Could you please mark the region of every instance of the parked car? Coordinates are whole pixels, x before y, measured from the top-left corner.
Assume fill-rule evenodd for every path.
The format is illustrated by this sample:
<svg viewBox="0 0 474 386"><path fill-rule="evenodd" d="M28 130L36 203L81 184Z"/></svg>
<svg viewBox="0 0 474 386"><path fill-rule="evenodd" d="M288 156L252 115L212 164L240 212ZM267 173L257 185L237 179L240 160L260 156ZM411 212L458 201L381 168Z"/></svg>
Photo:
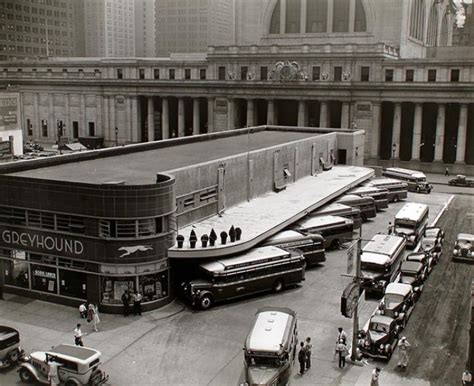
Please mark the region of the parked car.
<svg viewBox="0 0 474 386"><path fill-rule="evenodd" d="M407 284L412 286L414 295L415 302L421 294L424 286L424 282L428 275L426 267L420 262L410 261L404 261L401 266L401 272L400 276L399 283Z"/></svg>
<svg viewBox="0 0 474 386"><path fill-rule="evenodd" d="M432 255L436 264L439 260L441 256L441 242L439 238L424 237L421 242L421 250L427 253L431 254L431 257Z"/></svg>
<svg viewBox="0 0 474 386"><path fill-rule="evenodd" d="M421 251L419 252L415 252L410 254L406 257L406 261L410 261L422 263L424 268L426 269L426 274L430 274L433 269L435 264L436 264L432 255L428 253Z"/></svg>
<svg viewBox="0 0 474 386"><path fill-rule="evenodd" d="M424 236L424 237L431 238L437 238L440 242L442 244L444 240L445 233L444 232L441 228L437 227L428 227L425 229Z"/></svg>
<svg viewBox="0 0 474 386"><path fill-rule="evenodd" d="M6 368L11 366L18 362L24 355L24 350L21 349L20 344L20 336L18 331L10 327L4 326L0 326L0 369Z"/></svg>
<svg viewBox="0 0 474 386"><path fill-rule="evenodd" d="M474 262L474 235L464 233L460 233L457 237L454 248L453 252L454 260L469 262Z"/></svg>
<svg viewBox="0 0 474 386"><path fill-rule="evenodd" d="M59 364L58 372L61 383L67 386L97 386L107 382L108 376L98 367L101 365L100 360L101 353L95 349L66 344L62 344L47 351L38 351L30 354L26 362L21 364L18 370L20 378L23 382L30 383L36 382L49 384L48 379L48 375L50 364L53 361Z"/></svg>
<svg viewBox="0 0 474 386"><path fill-rule="evenodd" d="M389 360L397 344L401 327L397 322L397 320L385 315L374 315L370 318L368 330L360 330L358 335L359 349L362 355L374 358L377 358Z"/></svg>
<svg viewBox="0 0 474 386"><path fill-rule="evenodd" d="M454 178L449 180L448 183L448 184L453 186L457 186L474 187L474 179L468 178L464 175L458 175Z"/></svg>
<svg viewBox="0 0 474 386"><path fill-rule="evenodd" d="M404 328L414 308L415 298L414 290L411 284L407 283L390 283L385 290L385 294L379 305L379 309L377 312L382 315L388 316L396 320L399 325ZM422 264L411 262L414 264Z"/></svg>

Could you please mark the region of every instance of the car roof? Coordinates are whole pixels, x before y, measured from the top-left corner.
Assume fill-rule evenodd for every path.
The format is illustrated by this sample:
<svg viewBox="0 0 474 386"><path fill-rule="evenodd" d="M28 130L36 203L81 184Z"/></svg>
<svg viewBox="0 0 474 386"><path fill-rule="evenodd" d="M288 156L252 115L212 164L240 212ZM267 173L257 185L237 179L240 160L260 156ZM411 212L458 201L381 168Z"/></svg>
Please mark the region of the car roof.
<svg viewBox="0 0 474 386"><path fill-rule="evenodd" d="M422 263L415 261L403 261L401 265L401 270L404 271L418 271L422 269L423 265Z"/></svg>
<svg viewBox="0 0 474 386"><path fill-rule="evenodd" d="M425 252L414 252L416 253L412 253L407 256L407 261L418 261L427 258L427 256ZM419 258L415 258L415 256L417 257ZM412 260L413 259L415 260Z"/></svg>
<svg viewBox="0 0 474 386"><path fill-rule="evenodd" d="M19 332L16 330L10 327L6 326L0 326L0 341L6 340L14 336L19 336Z"/></svg>
<svg viewBox="0 0 474 386"><path fill-rule="evenodd" d="M392 283L388 284L385 290L385 295L390 294L396 294L405 296L412 292L412 288L411 285L407 284L399 283ZM414 262L416 263L414 264L420 264L418 263Z"/></svg>
<svg viewBox="0 0 474 386"><path fill-rule="evenodd" d="M373 315L370 320L371 323L379 323L387 325L389 325L392 323L393 319L391 317L383 315Z"/></svg>
<svg viewBox="0 0 474 386"><path fill-rule="evenodd" d="M90 348L66 344L61 344L47 351L48 354L61 356L62 358L71 360L82 364L86 364L97 358L99 358L101 354L100 351Z"/></svg>
<svg viewBox="0 0 474 386"><path fill-rule="evenodd" d="M470 241L474 241L474 235L465 233L459 233L457 237L458 241L460 239Z"/></svg>

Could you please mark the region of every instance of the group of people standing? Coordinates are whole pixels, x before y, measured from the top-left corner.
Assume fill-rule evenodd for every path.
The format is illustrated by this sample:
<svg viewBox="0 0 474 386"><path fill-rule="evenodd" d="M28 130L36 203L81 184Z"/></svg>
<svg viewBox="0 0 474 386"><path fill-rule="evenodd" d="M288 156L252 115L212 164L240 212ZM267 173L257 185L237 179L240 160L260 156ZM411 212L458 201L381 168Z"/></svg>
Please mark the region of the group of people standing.
<svg viewBox="0 0 474 386"><path fill-rule="evenodd" d="M97 327L100 322L98 308L95 304L91 303L87 306L85 302L79 306L79 309L80 315L82 319L86 319L88 323L92 323L93 325L94 331L98 331Z"/></svg>
<svg viewBox="0 0 474 386"><path fill-rule="evenodd" d="M300 374L302 375L311 368L311 355L312 347L311 338L307 336L306 341L302 341L300 344L300 350L298 354L298 359L300 366Z"/></svg>
<svg viewBox="0 0 474 386"><path fill-rule="evenodd" d="M130 303L133 302L133 313L136 317L136 315L141 315L142 310L141 309L141 302L143 298L143 297L140 292L136 291L134 292L136 293L131 294L129 290L125 290L121 298L123 305L123 312L124 316L128 316L130 313Z"/></svg>

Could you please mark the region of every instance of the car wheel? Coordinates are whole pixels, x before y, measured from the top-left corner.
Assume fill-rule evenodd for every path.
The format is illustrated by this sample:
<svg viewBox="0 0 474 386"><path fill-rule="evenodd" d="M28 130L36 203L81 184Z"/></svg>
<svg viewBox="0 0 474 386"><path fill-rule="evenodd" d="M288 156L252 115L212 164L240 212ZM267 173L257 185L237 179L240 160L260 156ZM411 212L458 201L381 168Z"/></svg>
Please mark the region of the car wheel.
<svg viewBox="0 0 474 386"><path fill-rule="evenodd" d="M28 383L32 383L34 379L33 375L32 374L29 370L25 368L21 368L19 371L19 375L22 382Z"/></svg>
<svg viewBox="0 0 474 386"><path fill-rule="evenodd" d="M282 291L284 287L284 283L282 279L279 279L275 281L273 285L273 292L277 293Z"/></svg>
<svg viewBox="0 0 474 386"><path fill-rule="evenodd" d="M15 349L8 354L9 360L13 363L17 362L20 356L19 350Z"/></svg>
<svg viewBox="0 0 474 386"><path fill-rule="evenodd" d="M80 385L76 380L70 379L65 382L65 386L80 386Z"/></svg>
<svg viewBox="0 0 474 386"><path fill-rule="evenodd" d="M393 202L397 203L399 200L398 195L395 195L393 199Z"/></svg>
<svg viewBox="0 0 474 386"><path fill-rule="evenodd" d="M211 295L209 294L204 294L200 299L200 305L201 309L206 310L212 307L213 303L213 299Z"/></svg>

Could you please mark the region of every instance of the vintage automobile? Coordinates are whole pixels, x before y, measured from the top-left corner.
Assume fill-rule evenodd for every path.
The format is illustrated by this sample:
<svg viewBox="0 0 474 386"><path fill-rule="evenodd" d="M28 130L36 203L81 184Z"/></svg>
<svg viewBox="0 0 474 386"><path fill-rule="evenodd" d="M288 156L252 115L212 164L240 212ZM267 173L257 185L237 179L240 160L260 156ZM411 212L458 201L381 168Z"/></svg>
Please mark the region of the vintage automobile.
<svg viewBox="0 0 474 386"><path fill-rule="evenodd" d="M393 318L403 329L414 308L415 298L415 292L411 284L401 283L390 283L386 288L384 297L379 304L379 309L377 313ZM420 264L421 267L421 263L413 263L416 264Z"/></svg>
<svg viewBox="0 0 474 386"><path fill-rule="evenodd" d="M429 254L434 258L434 262L437 263L440 259L442 250L441 247L441 243L440 239L436 238L428 237L423 237L421 243L421 250L424 252Z"/></svg>
<svg viewBox="0 0 474 386"><path fill-rule="evenodd" d="M415 252L410 254L406 257L406 261L410 261L422 263L425 269L427 274L431 273L436 263L432 255L428 253L421 251L417 252Z"/></svg>
<svg viewBox="0 0 474 386"><path fill-rule="evenodd" d="M449 185L454 186L474 187L474 179L468 178L464 175L458 175L454 178L449 180L448 183Z"/></svg>
<svg viewBox="0 0 474 386"><path fill-rule="evenodd" d="M379 315L375 314L370 318L368 330L360 330L358 334L358 343L360 352L364 356L389 360L390 359L397 344L401 327L397 322L397 320L385 315Z"/></svg>
<svg viewBox="0 0 474 386"><path fill-rule="evenodd" d="M424 286L424 282L427 277L427 270L425 266L421 262L409 261L404 261L401 266L401 272L400 276L399 283L411 285L413 289L414 295L414 300L417 300L419 296L420 296Z"/></svg>
<svg viewBox="0 0 474 386"><path fill-rule="evenodd" d="M20 342L20 336L18 331L10 327L4 326L0 326L0 369L6 368L12 366L21 359L24 355L24 350L22 350L19 344Z"/></svg>
<svg viewBox="0 0 474 386"><path fill-rule="evenodd" d="M453 253L454 257L453 260L468 262L474 262L474 235L464 233L460 233L457 237L454 248Z"/></svg>
<svg viewBox="0 0 474 386"><path fill-rule="evenodd" d="M58 372L61 383L67 386L96 386L107 382L108 377L99 367L101 353L95 349L66 344L62 344L47 351L38 351L30 354L26 362L21 364L18 370L20 378L23 382L30 383L36 382L49 384L48 379L50 363L54 362L59 365Z"/></svg>
<svg viewBox="0 0 474 386"><path fill-rule="evenodd" d="M425 229L424 236L424 237L431 238L437 238L442 245L444 240L445 234L444 232L441 228L437 227L428 227Z"/></svg>

